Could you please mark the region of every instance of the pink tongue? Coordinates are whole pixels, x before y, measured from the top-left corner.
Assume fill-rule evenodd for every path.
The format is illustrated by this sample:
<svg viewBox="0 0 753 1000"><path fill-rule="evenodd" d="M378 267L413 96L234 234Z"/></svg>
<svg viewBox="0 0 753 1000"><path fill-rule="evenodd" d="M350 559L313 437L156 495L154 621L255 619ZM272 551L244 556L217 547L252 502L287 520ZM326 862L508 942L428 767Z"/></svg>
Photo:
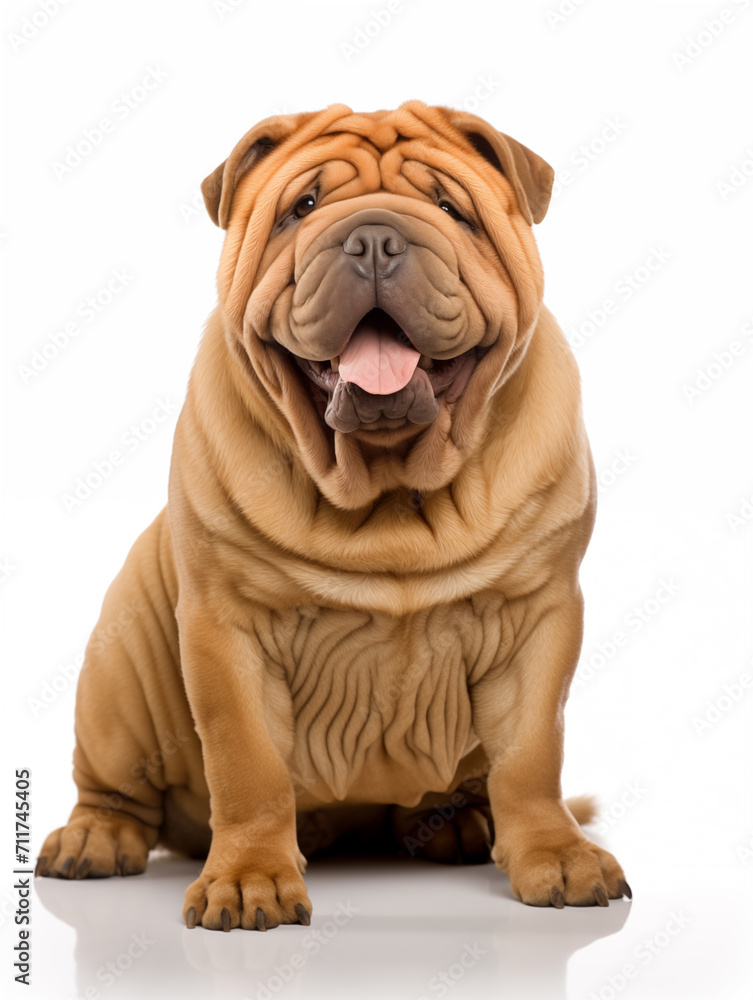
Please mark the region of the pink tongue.
<svg viewBox="0 0 753 1000"><path fill-rule="evenodd" d="M401 389L411 380L421 354L415 349L398 341L392 331L396 325L390 320L386 323L374 322L365 318L357 327L340 357L339 373L343 381L354 383L371 394L388 395Z"/></svg>

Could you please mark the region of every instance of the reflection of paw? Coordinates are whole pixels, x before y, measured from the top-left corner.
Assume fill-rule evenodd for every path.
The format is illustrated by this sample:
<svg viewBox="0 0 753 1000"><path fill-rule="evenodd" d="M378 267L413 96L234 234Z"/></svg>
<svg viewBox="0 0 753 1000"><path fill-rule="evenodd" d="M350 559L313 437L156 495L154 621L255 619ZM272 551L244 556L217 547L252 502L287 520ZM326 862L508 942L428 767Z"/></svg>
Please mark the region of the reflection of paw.
<svg viewBox="0 0 753 1000"><path fill-rule="evenodd" d="M39 855L35 875L77 879L139 874L145 870L150 845L147 839L151 831L138 820L120 813L110 811L106 819L96 814L98 810L83 806L77 806L67 826L55 830L46 839Z"/></svg>
<svg viewBox="0 0 753 1000"><path fill-rule="evenodd" d="M440 811L436 809L412 815L409 821L404 821L406 829L397 831L403 844L412 856L424 857L435 862L450 864L484 864L491 859L490 813L488 809L467 806L455 810L449 818L443 818Z"/></svg>
<svg viewBox="0 0 753 1000"><path fill-rule="evenodd" d="M608 899L631 898L632 894L621 867L612 855L584 838L580 838L556 847L546 846L540 849L532 848L510 859L504 869L508 872L513 893L526 904L561 908L565 905L580 906L598 905L608 906Z"/></svg>
<svg viewBox="0 0 753 1000"><path fill-rule="evenodd" d="M208 860L201 875L186 890L183 914L187 927L192 928L199 925L209 929L228 931L235 927L263 931L281 924L309 924L312 908L298 861L281 854L276 861L268 861L262 866L256 857L247 862L217 864Z"/></svg>

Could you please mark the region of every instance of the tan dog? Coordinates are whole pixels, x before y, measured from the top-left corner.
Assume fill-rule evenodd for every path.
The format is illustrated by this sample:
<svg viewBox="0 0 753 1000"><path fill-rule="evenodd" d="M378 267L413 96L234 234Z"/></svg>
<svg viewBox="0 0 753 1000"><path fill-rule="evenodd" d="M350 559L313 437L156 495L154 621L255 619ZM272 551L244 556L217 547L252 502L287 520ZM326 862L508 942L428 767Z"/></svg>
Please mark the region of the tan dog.
<svg viewBox="0 0 753 1000"><path fill-rule="evenodd" d="M493 857L522 901L536 905L602 905L630 891L615 858L588 841L560 793L564 705L581 646L583 606L577 571L591 533L595 502L593 466L581 415L578 373L566 340L542 302L543 277L531 226L545 215L554 174L544 160L473 115L411 101L394 110L358 115L342 104L317 112L269 118L251 130L203 185L208 211L227 232L218 278L219 303L203 338L175 436L168 506L137 541L108 594L80 676L73 771L80 797L67 826L48 836L39 858L38 874L76 878L139 873L158 841L207 858L202 874L187 890L184 913L188 926L259 928L311 919L297 834L312 849L356 827L380 826L439 860L483 860L494 831ZM139 615L114 643L98 638L128 603ZM450 801L445 823L426 824L426 811Z"/></svg>

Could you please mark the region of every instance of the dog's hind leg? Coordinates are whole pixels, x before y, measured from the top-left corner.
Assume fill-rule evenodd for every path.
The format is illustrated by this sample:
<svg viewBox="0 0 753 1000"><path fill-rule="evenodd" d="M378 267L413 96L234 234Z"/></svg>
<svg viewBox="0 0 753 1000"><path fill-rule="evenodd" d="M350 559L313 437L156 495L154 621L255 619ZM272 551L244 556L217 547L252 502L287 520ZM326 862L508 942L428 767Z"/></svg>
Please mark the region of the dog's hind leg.
<svg viewBox="0 0 753 1000"><path fill-rule="evenodd" d="M68 878L85 878L135 874L144 870L149 850L156 845L164 816L164 795L168 784L187 784L192 756L197 756L200 773L201 755L179 674L177 632L173 610L174 589L166 521L164 511L134 544L124 566L107 592L99 622L88 644L77 690L73 777L78 787L78 799L67 824L49 835L40 851L36 874Z"/></svg>
<svg viewBox="0 0 753 1000"><path fill-rule="evenodd" d="M400 850L415 856L446 864L481 864L490 860L493 837L493 826L486 784L487 759L481 747L477 747L460 761L455 775L446 791L427 793L417 805L409 808L400 806L393 807L391 819L393 836Z"/></svg>

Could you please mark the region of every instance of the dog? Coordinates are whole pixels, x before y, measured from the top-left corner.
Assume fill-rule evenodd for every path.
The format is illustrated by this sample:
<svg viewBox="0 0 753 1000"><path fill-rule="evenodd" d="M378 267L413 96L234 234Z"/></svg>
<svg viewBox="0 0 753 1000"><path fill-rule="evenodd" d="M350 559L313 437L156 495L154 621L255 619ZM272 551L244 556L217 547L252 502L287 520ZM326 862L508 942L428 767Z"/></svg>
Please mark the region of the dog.
<svg viewBox="0 0 753 1000"><path fill-rule="evenodd" d="M79 797L67 825L49 835L38 858L38 875L89 878L140 873L157 843L206 859L201 875L187 889L183 914L187 927L265 929L287 923L309 923L312 910L304 880L306 853L378 830L413 853L443 861L492 861L508 875L516 898L535 906L606 905L631 892L618 861L581 832L591 806L562 799L563 711L582 642L583 602L577 575L595 520L595 473L582 417L578 370L564 336L543 302L543 273L532 231L549 206L554 172L544 160L476 115L412 100L395 109L356 114L346 105L268 118L250 130L201 186L209 215L226 233L218 274L218 306L206 325L176 430L166 507L137 540L105 598L99 624L87 647L77 693L74 773ZM100 638L126 605L138 611L112 642Z"/></svg>

